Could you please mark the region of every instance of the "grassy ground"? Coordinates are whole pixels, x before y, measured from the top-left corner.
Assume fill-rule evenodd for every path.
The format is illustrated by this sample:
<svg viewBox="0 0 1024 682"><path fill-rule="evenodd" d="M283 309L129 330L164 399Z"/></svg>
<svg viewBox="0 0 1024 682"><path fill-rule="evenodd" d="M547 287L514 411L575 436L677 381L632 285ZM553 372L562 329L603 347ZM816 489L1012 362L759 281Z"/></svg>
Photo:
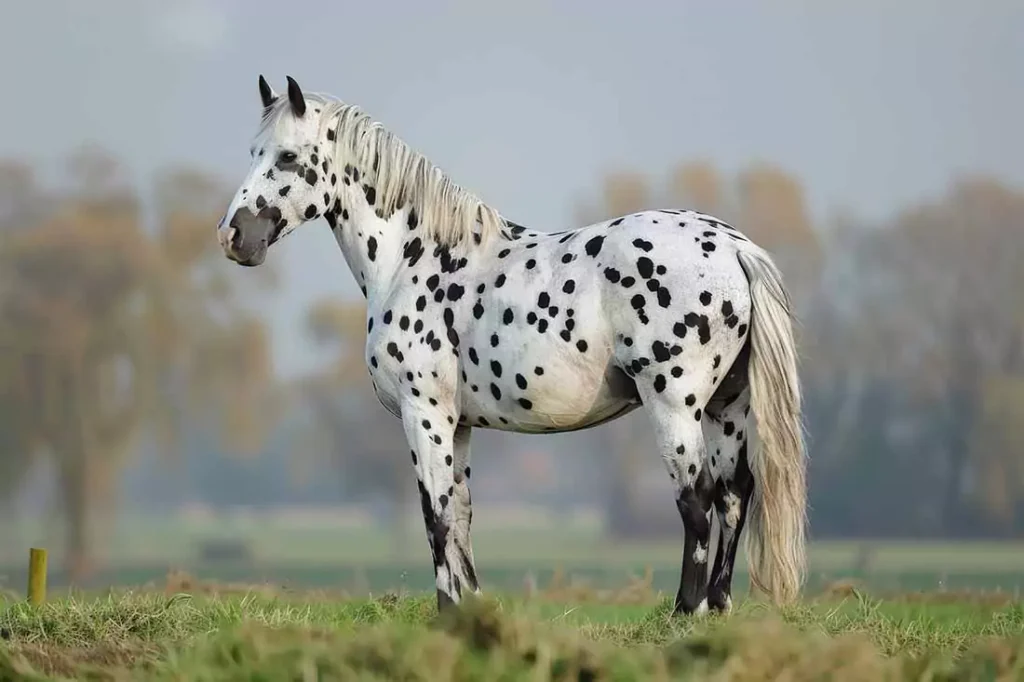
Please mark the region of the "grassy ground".
<svg viewBox="0 0 1024 682"><path fill-rule="evenodd" d="M184 528L147 522L111 538L88 593L69 593L64 586L58 543L32 535L7 541L0 571L0 680L425 680L794 680L1024 680L1024 546L1018 543L815 542L810 548L809 599L782 612L741 599L732 617L671 618L668 598L678 582L679 541L639 544L606 541L593 528L556 531L481 527L474 540L484 589L498 598L465 609L457 618L437 618L432 597L416 597L433 584L426 539L417 532L395 552L395 542L373 530L262 526ZM32 609L22 602L29 545L51 546L51 603ZM197 553L197 540L213 537L249 540L254 555L232 561L204 562ZM746 593L745 560L739 557L736 593ZM199 582L172 568L190 569L213 583ZM134 591L97 591L110 584L132 585ZM531 577L543 587L522 590Z"/></svg>
<svg viewBox="0 0 1024 682"><path fill-rule="evenodd" d="M753 600L740 603L730 617L673 618L669 600L641 582L615 592L580 591L557 583L531 597L502 596L466 606L458 615L437 618L433 597L388 594L375 599L345 600L324 592L236 591L222 586L197 584L177 577L162 591L62 598L36 608L11 600L0 609L0 680L94 679L99 680L624 680L1007 680L1024 679L1024 605L1004 595L941 594L870 597L842 587L779 612Z"/></svg>

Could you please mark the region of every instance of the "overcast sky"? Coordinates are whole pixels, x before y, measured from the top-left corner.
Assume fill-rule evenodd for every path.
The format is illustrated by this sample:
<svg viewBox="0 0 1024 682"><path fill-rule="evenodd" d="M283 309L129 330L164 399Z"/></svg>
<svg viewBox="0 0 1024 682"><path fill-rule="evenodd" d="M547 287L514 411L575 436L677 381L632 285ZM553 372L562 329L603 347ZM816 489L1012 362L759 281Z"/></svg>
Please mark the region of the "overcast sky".
<svg viewBox="0 0 1024 682"><path fill-rule="evenodd" d="M5 105L0 111L0 152L54 167L69 150L85 142L98 143L123 158L143 184L151 171L172 162L206 167L234 183L242 179L259 113L257 75L263 72L280 91L287 73L308 90L326 92L357 103L516 222L553 230L573 220L574 201L593 189L603 172L623 165L658 176L679 160L707 158L729 173L755 160L777 163L801 178L817 216L842 206L873 218L938 193L957 173L988 172L1024 187L1024 3L1019 0L648 0L374 1L308 0L5 0L0 45ZM359 293L322 220L295 233L272 252L285 289L267 308L274 330L278 367L286 373L308 367L311 356L301 333L301 312L311 300ZM249 273L224 261L238 279Z"/></svg>

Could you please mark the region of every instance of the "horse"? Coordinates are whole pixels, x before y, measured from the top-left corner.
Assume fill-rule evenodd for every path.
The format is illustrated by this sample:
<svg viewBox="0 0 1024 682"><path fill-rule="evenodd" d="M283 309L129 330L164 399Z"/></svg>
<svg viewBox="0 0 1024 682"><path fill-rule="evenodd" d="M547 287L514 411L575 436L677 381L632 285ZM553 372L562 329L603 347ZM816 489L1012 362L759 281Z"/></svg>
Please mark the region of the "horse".
<svg viewBox="0 0 1024 682"><path fill-rule="evenodd" d="M470 437L474 428L530 433L559 433L595 427L643 406L651 419L656 442L673 484L684 531L681 573L674 614L730 611L734 561L744 525L751 584L780 606L796 599L805 576L806 472L798 365L791 298L770 255L727 222L694 210L653 209L559 232L534 231L508 220L355 105L323 93L305 93L290 75L282 97L259 75L262 117L250 149L251 165L216 229L226 259L250 268L264 263L269 248L305 222L325 218L367 303L365 362L377 399L402 424L416 478L434 570L438 610L457 607L465 595L482 593L471 546ZM713 510L719 518L718 552L708 578L708 556Z"/></svg>

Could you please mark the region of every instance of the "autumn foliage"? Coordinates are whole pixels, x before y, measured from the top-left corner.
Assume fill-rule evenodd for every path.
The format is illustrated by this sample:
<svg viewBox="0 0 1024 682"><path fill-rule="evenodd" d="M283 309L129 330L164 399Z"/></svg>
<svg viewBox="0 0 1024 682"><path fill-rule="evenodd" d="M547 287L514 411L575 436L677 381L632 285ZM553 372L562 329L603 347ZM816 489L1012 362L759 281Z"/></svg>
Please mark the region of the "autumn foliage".
<svg viewBox="0 0 1024 682"><path fill-rule="evenodd" d="M67 527L66 559L74 575L83 576L90 568L89 535L93 513L110 501L116 471L144 440L173 450L185 421L206 422L222 433L227 448L242 450L259 445L271 421L262 406L272 377L267 333L262 322L237 306L213 233L225 192L213 179L191 172L171 172L157 179L156 215L146 216L137 191L126 183L114 160L95 150L84 150L69 162L70 188L58 191L40 185L26 168L11 164L0 169L0 369L0 417L4 442L2 485L14 488L34 458L48 456L56 463Z"/></svg>

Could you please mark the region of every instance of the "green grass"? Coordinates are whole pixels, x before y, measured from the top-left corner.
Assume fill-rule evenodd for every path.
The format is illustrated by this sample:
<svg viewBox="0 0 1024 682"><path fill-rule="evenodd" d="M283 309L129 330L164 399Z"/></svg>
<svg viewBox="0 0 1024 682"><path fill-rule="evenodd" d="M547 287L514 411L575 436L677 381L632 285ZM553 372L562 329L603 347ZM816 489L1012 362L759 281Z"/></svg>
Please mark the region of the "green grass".
<svg viewBox="0 0 1024 682"><path fill-rule="evenodd" d="M226 592L219 594L122 593L62 598L36 608L11 600L0 611L0 680L94 679L99 680L639 680L998 680L1024 679L1024 604L1004 598L975 595L904 595L881 600L849 590L845 597L823 596L780 611L754 601L741 602L730 616L672 617L670 600L643 590L606 595L578 592L573 600L553 589L531 598L504 595L469 604L455 615L437 616L433 597L388 595L373 599L342 600L323 593Z"/></svg>
<svg viewBox="0 0 1024 682"><path fill-rule="evenodd" d="M119 680L668 680L960 680L1024 680L1024 570L1024 545L1015 543L814 542L810 548L809 600L781 612L743 599L731 617L671 618L665 594L674 593L679 576L679 541L635 544L608 541L592 529L553 530L478 527L474 540L479 573L489 594L501 595L495 601L467 608L456 618L437 618L432 597L407 596L428 590L434 581L425 537L417 531L397 554L392 539L373 530L217 525L182 528L145 521L106 539L99 570L82 592L67 592L58 544L24 537L6 544L0 576L0 658L0 681L70 679ZM22 603L28 546L51 546L51 602L34 609ZM196 557L196 540L207 536L248 538L255 553L253 560L205 563ZM746 593L745 559L738 558L737 597ZM211 584L167 572L175 567L203 575ZM527 599L522 592L527 575L543 587ZM99 596L97 588L113 584L134 587Z"/></svg>

